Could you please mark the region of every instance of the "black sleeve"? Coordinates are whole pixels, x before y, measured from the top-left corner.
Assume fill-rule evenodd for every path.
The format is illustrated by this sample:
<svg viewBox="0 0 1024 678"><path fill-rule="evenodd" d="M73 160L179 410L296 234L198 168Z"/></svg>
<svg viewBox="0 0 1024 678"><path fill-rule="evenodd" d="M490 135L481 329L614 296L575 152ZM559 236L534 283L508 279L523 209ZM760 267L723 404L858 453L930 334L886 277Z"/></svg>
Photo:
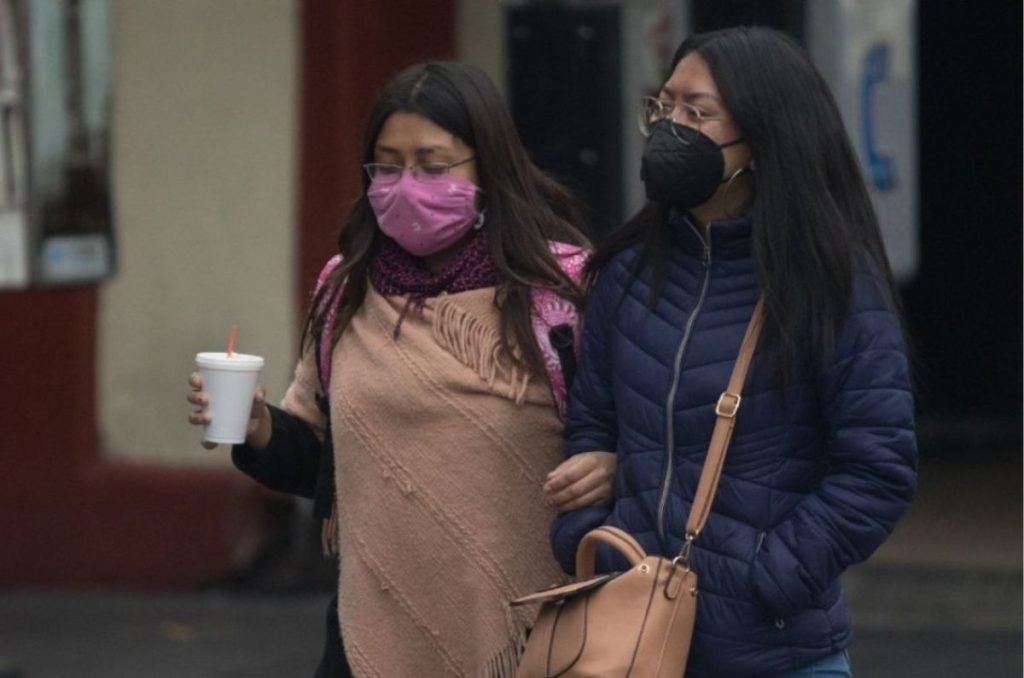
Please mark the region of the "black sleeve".
<svg viewBox="0 0 1024 678"><path fill-rule="evenodd" d="M232 449L232 460L237 468L270 489L313 499L316 490L322 445L311 427L303 420L276 407L268 405L272 421L272 433L270 442L264 449L258 450L246 444L234 445Z"/></svg>

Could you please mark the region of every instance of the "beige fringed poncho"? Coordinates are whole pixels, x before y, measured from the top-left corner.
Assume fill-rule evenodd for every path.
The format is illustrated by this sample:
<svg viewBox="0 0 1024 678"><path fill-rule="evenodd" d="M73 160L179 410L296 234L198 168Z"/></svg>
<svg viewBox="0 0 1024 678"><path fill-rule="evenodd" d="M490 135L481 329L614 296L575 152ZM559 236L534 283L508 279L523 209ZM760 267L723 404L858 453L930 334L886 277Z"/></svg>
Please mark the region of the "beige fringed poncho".
<svg viewBox="0 0 1024 678"><path fill-rule="evenodd" d="M405 318L398 340L392 337L405 297L383 297L371 289L364 303L333 351L330 396L335 453L340 566L339 612L346 655L356 675L388 678L452 676L511 678L533 609L509 608L509 599L563 581L549 547L548 531L553 512L545 505L541 486L546 474L562 460L561 427L546 379L512 373L499 348L493 287L427 299L422 317L414 313ZM310 354L301 361L282 405L321 429L324 422L314 403L317 370Z"/></svg>

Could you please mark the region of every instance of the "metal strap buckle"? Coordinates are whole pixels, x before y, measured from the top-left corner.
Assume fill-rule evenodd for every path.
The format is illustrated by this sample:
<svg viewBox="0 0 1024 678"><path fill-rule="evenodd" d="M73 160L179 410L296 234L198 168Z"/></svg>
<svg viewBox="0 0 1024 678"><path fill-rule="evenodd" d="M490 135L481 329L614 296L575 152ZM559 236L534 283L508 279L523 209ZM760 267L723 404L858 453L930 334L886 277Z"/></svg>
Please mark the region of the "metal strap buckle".
<svg viewBox="0 0 1024 678"><path fill-rule="evenodd" d="M734 418L739 408L741 402L741 398L740 394L730 392L726 391L721 394L716 404L715 411L715 415L730 418Z"/></svg>
<svg viewBox="0 0 1024 678"><path fill-rule="evenodd" d="M687 533L679 554L672 560L673 565L681 566L686 570L690 570L690 554L696 534Z"/></svg>

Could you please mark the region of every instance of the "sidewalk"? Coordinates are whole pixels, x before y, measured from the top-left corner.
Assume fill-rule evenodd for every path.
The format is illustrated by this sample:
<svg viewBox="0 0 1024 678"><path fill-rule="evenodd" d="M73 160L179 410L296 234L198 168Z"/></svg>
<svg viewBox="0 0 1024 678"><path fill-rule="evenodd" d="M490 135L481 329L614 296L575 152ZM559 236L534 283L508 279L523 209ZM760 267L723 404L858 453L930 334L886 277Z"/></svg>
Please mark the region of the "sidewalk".
<svg viewBox="0 0 1024 678"><path fill-rule="evenodd" d="M166 595L95 594L40 592L0 593L0 658L8 658L21 672L0 673L0 678L310 678L314 673L322 648L327 594L277 595L170 594Z"/></svg>

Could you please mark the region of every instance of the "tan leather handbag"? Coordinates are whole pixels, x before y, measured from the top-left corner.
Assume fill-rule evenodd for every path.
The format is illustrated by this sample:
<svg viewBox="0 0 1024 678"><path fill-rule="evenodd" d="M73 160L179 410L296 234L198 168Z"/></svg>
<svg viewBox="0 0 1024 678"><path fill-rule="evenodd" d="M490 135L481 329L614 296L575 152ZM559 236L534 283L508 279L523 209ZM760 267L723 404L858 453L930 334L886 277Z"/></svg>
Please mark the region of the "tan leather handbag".
<svg viewBox="0 0 1024 678"><path fill-rule="evenodd" d="M762 306L760 299L748 326L726 391L721 394L715 409L717 418L687 524L684 543L679 555L671 559L647 554L632 536L616 527L602 526L585 534L576 553L577 581L516 599L512 605L542 603L516 674L517 678L621 678L679 678L684 675L696 616L698 586L696 573L690 568L690 551L710 512L741 399L740 394L761 328ZM604 543L621 553L630 566L625 572L594 576L594 558L598 543Z"/></svg>

